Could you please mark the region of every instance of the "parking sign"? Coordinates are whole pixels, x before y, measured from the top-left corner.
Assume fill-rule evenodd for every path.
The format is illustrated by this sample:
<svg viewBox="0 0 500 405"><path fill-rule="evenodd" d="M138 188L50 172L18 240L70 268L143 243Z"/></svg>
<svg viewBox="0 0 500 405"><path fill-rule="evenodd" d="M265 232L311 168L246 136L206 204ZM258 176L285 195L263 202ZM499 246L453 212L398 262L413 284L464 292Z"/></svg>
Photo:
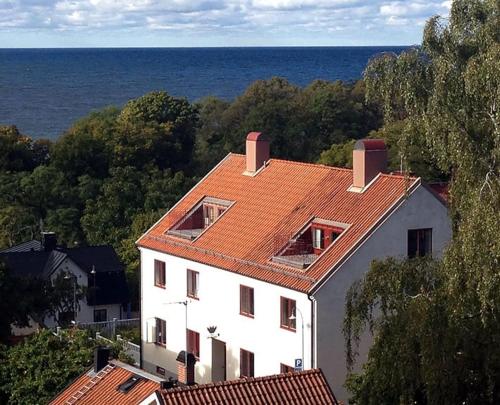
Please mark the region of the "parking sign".
<svg viewBox="0 0 500 405"><path fill-rule="evenodd" d="M300 358L296 359L295 360L295 371L302 371L303 369L303 360Z"/></svg>

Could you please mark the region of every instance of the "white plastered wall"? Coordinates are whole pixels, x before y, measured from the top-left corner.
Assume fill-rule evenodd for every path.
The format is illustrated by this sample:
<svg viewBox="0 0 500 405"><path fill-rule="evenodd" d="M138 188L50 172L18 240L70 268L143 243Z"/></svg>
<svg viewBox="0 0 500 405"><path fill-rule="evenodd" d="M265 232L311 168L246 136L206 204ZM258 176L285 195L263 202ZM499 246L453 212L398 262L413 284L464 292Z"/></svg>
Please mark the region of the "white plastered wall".
<svg viewBox="0 0 500 405"><path fill-rule="evenodd" d="M200 333L200 361L196 363L196 383L211 382L212 343L207 330L207 326L217 326L218 339L226 343L226 379L234 379L239 377L240 347L254 353L255 376L261 376L280 373L280 363L293 366L295 358L301 358L301 329L300 314L296 322L296 333L280 328L280 296L295 300L304 317L304 337L305 367L309 369L311 358L311 303L305 294L234 273L147 249L141 248L141 281L142 297L141 314L143 367L148 371L155 372L157 365L167 370L166 377L175 376L177 364L175 359L179 351L185 350L185 305L167 303L186 300L186 269L199 271L199 300L189 300L187 328ZM155 344L146 342L149 324L154 324L155 316L167 321L166 348ZM253 319L240 314L240 284L254 288L254 309L255 315ZM163 260L166 264L166 289L154 286L154 259Z"/></svg>
<svg viewBox="0 0 500 405"><path fill-rule="evenodd" d="M318 365L323 371L337 399L345 401L348 397L348 393L343 386L346 374L346 368L345 345L342 330L345 311L345 299L347 291L354 281L360 279L369 270L372 259L381 259L391 256L404 258L407 254L407 233L409 229L426 228L432 228L432 248L434 256L440 256L451 237L451 226L446 207L427 190L421 184L374 232L328 280L314 295L318 303L317 345ZM368 335L361 341L360 354L355 371L359 369L366 358L371 339Z"/></svg>

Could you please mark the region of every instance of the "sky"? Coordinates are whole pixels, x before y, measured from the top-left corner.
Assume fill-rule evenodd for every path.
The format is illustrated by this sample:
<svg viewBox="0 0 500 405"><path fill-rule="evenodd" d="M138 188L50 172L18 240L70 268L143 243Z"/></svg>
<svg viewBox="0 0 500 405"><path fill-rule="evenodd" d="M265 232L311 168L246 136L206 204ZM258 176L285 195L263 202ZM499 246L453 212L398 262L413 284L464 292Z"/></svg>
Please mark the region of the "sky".
<svg viewBox="0 0 500 405"><path fill-rule="evenodd" d="M452 0L425 1L421 0L398 1L376 0L30 0L0 0L0 48L35 47L149 47L260 46L362 46L385 45L411 45L420 43L424 24L429 17L437 14L447 16Z"/></svg>

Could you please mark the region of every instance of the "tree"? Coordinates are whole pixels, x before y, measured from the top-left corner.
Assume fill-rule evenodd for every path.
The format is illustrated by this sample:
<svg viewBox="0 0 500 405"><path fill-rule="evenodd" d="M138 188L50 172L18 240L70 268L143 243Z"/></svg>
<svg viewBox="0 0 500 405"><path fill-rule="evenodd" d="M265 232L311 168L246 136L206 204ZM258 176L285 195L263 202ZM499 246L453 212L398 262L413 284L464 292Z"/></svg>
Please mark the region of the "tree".
<svg viewBox="0 0 500 405"><path fill-rule="evenodd" d="M424 264L413 277L406 269L408 264L388 265L391 272L373 269L362 283L353 287L347 301L346 335L348 346L358 338L363 325L372 325L375 335L375 340L362 373L351 378L354 397L359 403L372 403L386 395L391 403L498 403L500 399L500 353L497 343L500 339L500 280L498 276L500 257L498 231L500 224L500 57L499 30L500 4L493 0L454 0L447 25L438 17L431 18L425 27L422 47L413 49L400 55L385 55L372 61L367 68L365 74L369 98L383 102L386 120L405 119L406 129L401 133L400 144L404 160L408 158L409 138L416 136L428 149L434 163L442 172L451 173L451 210L454 232L452 241L439 265L429 266L435 281L429 282L422 274L430 274ZM408 277L415 281L407 298L401 295L401 283ZM385 302L394 303L390 312L370 310ZM383 277L392 277L399 281L384 287Z"/></svg>
<svg viewBox="0 0 500 405"><path fill-rule="evenodd" d="M44 330L33 335L23 342L9 349L4 357L4 361L0 363L0 390L8 399L7 403L14 405L47 403L73 380L92 364L92 357L95 341L89 339L86 332L75 329L61 331L59 336L54 336L50 330Z"/></svg>

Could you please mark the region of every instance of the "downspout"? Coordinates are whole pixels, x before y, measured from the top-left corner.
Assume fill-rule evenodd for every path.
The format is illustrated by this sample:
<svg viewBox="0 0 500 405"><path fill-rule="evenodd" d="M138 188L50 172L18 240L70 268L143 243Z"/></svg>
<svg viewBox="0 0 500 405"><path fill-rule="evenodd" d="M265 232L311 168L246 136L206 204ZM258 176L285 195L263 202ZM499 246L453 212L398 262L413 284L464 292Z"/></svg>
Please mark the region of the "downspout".
<svg viewBox="0 0 500 405"><path fill-rule="evenodd" d="M311 368L317 368L316 359L316 340L317 332L316 328L317 324L316 320L317 312L317 302L314 296L308 294L308 298L311 302Z"/></svg>

